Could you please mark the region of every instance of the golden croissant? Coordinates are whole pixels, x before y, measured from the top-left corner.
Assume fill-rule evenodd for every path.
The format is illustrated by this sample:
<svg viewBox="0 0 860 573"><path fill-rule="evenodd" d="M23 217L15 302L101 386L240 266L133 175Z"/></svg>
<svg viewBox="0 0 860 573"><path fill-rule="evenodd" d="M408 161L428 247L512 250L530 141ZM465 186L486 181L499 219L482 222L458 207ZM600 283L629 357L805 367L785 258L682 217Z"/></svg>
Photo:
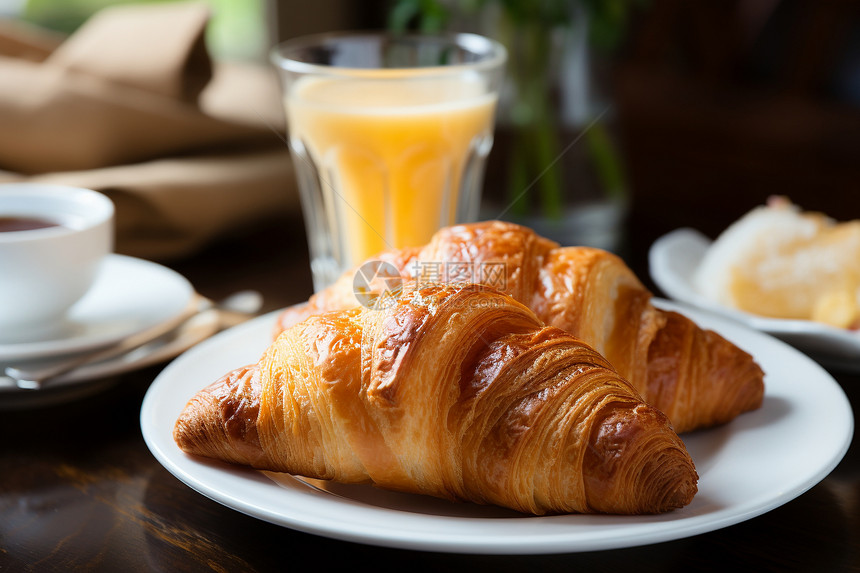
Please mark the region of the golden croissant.
<svg viewBox="0 0 860 573"><path fill-rule="evenodd" d="M360 307L313 316L285 331L267 350L257 364L237 369L192 397L176 423L173 438L188 453L262 469L348 483L371 483L387 489L505 507L531 514L580 512L630 514L662 513L688 504L698 490L694 463L664 414L643 402L637 392L595 351L563 330L544 325L533 312L507 295L478 285L426 287L400 294L379 310Z"/></svg>
<svg viewBox="0 0 860 573"><path fill-rule="evenodd" d="M404 278L415 278L420 284L463 281L481 283L499 288L532 309L543 322L571 333L605 356L623 377L632 383L646 402L665 412L678 433L721 424L761 405L764 393L763 372L750 355L713 331L703 330L683 315L656 308L651 302L652 296L622 259L608 251L586 247L562 247L523 226L497 221L444 227L425 247L394 250L375 257L399 270ZM306 306L289 309L282 314L278 331L315 313L358 305L353 289L353 272L347 272L332 286L312 296Z"/></svg>

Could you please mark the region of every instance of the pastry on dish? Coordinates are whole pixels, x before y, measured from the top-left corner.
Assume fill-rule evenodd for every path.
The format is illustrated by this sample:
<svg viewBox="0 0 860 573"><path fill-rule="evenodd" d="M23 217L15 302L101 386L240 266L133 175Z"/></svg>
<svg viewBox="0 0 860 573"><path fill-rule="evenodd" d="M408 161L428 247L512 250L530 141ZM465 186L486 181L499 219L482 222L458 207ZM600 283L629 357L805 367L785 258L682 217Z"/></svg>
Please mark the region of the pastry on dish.
<svg viewBox="0 0 860 573"><path fill-rule="evenodd" d="M784 197L772 197L767 204L752 210L722 232L708 250L692 280L696 289L710 299L725 305L755 314L774 318L811 320L842 328L858 328L860 324L860 221L838 222L821 213L805 211Z"/></svg>
<svg viewBox="0 0 860 573"><path fill-rule="evenodd" d="M379 308L359 307L315 315L285 331L254 364L238 368L197 393L188 403L174 426L174 441L187 453L254 468L349 483L372 483L385 489L510 508L527 514L585 513L656 514L687 506L696 494L698 476L689 454L664 413L644 403L634 388L595 350L563 330L545 325L531 310L503 293L477 284L431 286L404 292Z"/></svg>

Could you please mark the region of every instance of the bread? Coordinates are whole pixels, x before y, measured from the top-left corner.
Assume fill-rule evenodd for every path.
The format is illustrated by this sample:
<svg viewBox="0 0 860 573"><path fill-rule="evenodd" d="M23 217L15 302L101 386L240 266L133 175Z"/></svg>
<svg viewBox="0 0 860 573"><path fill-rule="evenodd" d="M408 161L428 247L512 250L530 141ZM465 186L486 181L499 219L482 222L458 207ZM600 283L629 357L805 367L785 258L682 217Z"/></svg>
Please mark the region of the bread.
<svg viewBox="0 0 860 573"><path fill-rule="evenodd" d="M399 293L376 310L362 307L315 315L283 332L256 364L238 368L191 398L175 425L174 439L188 453L261 469L347 483L371 483L387 489L483 504L493 504L536 515L573 512L588 513L645 514L664 512L687 505L696 493L697 476L693 462L665 415L642 401L636 390L613 370L605 358L567 332L543 324L530 309L494 289L473 285L418 288Z"/></svg>
<svg viewBox="0 0 860 573"><path fill-rule="evenodd" d="M773 197L766 205L757 207L724 230L708 249L693 278L695 288L708 298L727 306L755 314L775 318L813 320L841 328L860 328L860 221L839 223L821 213L807 212L785 198Z"/></svg>
<svg viewBox="0 0 860 573"><path fill-rule="evenodd" d="M419 284L475 282L499 288L533 310L543 322L569 332L601 353L639 392L646 402L666 413L678 433L727 423L743 412L759 408L764 396L764 373L750 355L715 332L704 330L680 313L663 311L652 304L652 295L619 257L602 249L583 247L561 247L524 227L499 220L442 228L425 247L396 250L376 256L399 270L405 281L413 277ZM359 304L353 292L353 271L345 273L334 285L314 295L305 306L288 309L281 317L276 333L311 315L333 309L345 309Z"/></svg>

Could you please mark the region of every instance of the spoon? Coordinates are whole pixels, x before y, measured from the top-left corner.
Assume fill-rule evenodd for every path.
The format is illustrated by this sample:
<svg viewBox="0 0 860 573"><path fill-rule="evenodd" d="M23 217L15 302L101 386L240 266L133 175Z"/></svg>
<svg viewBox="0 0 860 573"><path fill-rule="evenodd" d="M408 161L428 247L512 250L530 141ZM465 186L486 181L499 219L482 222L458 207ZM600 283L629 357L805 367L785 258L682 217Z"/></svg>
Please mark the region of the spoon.
<svg viewBox="0 0 860 573"><path fill-rule="evenodd" d="M257 314L262 306L262 296L257 291L245 290L233 294L217 303L196 293L185 309L174 318L125 338L109 346L90 352L76 355L68 359L44 367L31 369L11 366L5 368L4 375L13 381L18 388L35 390L43 388L62 375L82 366L103 361L131 352L180 328L195 317L205 312L217 312L219 319L219 329L230 327L251 318Z"/></svg>

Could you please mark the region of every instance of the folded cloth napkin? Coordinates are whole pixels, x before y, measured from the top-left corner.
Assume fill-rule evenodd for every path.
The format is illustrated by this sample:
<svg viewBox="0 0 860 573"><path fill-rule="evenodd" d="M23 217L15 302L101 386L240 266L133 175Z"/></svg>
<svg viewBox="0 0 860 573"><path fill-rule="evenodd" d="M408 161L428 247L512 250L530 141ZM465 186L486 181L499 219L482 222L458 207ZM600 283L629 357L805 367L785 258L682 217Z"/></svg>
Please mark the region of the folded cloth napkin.
<svg viewBox="0 0 860 573"><path fill-rule="evenodd" d="M213 62L205 48L204 33L210 15L207 3L193 2L112 6L99 12L69 37L58 41L53 35L8 21L0 22L0 181L26 181L59 183L101 190L113 199L117 208L117 252L161 260L188 255L218 236L294 210L298 204L295 178L284 138L285 122L276 72L263 64Z"/></svg>

